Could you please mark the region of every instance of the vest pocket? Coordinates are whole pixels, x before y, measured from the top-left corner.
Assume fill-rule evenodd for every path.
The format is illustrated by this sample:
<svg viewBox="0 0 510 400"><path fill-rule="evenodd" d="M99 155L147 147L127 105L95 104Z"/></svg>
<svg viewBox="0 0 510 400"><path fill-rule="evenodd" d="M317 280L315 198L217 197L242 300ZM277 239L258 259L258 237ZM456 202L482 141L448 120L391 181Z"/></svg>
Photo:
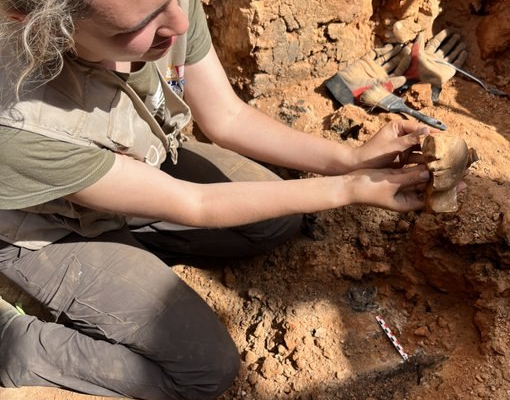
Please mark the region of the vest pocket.
<svg viewBox="0 0 510 400"><path fill-rule="evenodd" d="M146 162L150 165L158 166L165 160L166 154L164 143L157 137L153 133L148 123L140 117L131 100L127 95L119 91L116 98L110 114L110 121L107 136L114 146L117 152L128 155L138 160Z"/></svg>

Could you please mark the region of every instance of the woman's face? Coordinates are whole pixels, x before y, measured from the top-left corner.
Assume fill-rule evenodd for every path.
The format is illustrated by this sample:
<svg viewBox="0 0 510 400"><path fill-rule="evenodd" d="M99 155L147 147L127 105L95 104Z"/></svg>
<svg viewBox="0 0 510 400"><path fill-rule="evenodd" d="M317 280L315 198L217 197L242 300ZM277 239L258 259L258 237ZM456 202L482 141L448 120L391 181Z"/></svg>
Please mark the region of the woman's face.
<svg viewBox="0 0 510 400"><path fill-rule="evenodd" d="M75 22L76 31L74 37L78 56L86 61L97 62L107 66L117 62L153 61L162 57L170 48L176 36L184 34L188 28L189 24L187 17L176 0L90 0L91 14L86 18Z"/></svg>

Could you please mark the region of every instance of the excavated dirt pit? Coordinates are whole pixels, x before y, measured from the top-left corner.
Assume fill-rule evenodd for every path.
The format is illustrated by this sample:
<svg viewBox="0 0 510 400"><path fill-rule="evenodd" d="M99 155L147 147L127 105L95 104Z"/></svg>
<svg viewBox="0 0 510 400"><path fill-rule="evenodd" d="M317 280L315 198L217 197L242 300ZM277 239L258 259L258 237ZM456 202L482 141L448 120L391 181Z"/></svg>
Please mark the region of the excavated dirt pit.
<svg viewBox="0 0 510 400"><path fill-rule="evenodd" d="M480 158L471 168L466 180L468 188L459 195L459 212L446 214L411 213L399 214L368 207L352 206L308 216L301 235L270 253L250 260L230 261L216 268L206 269L179 266L173 267L214 309L232 334L243 360L238 378L221 400L319 400L340 399L371 400L488 399L501 400L510 398L510 99L489 95L475 82L457 76L445 85L438 104L431 105L429 85L415 85L403 96L409 105L439 119L477 151ZM253 105L291 125L310 133L358 146L367 140L386 122L400 116L370 111L356 106L338 108L328 96L324 87L325 76L310 76L251 99ZM480 34L471 22L475 16L488 12L482 2L470 2L469 7L453 0L446 11L436 21L436 27L452 26L462 33L471 51L466 68L503 90L509 90L508 51L492 50L492 56L484 56L477 44ZM103 400L60 390L41 388L0 389L0 400ZM0 280L0 292L11 301L22 301L28 312L42 315L40 309L5 280ZM410 357L404 361L376 321L377 314L384 318ZM286 179L307 176L294 171L278 170ZM239 88L241 79L233 79Z"/></svg>

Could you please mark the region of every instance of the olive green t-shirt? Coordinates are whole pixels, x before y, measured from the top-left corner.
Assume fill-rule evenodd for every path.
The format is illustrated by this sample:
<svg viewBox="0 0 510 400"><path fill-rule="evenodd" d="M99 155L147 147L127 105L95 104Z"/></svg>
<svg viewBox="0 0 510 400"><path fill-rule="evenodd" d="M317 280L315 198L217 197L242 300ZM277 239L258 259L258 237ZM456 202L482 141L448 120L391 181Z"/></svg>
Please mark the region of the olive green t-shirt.
<svg viewBox="0 0 510 400"><path fill-rule="evenodd" d="M20 129L0 126L0 209L19 209L45 203L81 190L96 182L110 170L114 162L115 154L107 149L78 145L60 141ZM190 25L187 38L186 64L193 64L204 58L211 46L211 40L204 12L200 0L191 0L188 14ZM142 99L154 91L154 86L158 81L154 72L154 64L147 64L145 68L124 77Z"/></svg>

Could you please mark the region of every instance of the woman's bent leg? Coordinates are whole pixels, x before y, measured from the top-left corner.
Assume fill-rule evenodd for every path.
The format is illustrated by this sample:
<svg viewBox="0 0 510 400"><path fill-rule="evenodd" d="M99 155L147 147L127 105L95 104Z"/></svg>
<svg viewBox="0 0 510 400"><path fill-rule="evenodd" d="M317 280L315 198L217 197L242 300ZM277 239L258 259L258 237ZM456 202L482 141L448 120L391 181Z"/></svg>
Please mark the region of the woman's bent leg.
<svg viewBox="0 0 510 400"><path fill-rule="evenodd" d="M168 263L185 260L187 255L207 257L249 257L268 251L293 237L299 229L302 219L302 215L292 215L226 229L183 229L171 224L164 222L141 223L132 229L135 237L153 252ZM162 170L173 177L191 182L204 183L248 181L272 181L282 179L263 166L234 152L209 144L199 142L195 140L188 140L179 151L179 160L176 166L167 161L162 166Z"/></svg>
<svg viewBox="0 0 510 400"><path fill-rule="evenodd" d="M143 399L211 399L219 395L229 386L236 375L239 364L238 352L226 330L217 317L201 298L161 261L139 245L126 230L109 233L84 243L83 238L74 235L40 250L4 259L0 266L0 271L47 307L58 323L44 322L29 316L16 317L9 325L0 341L0 378L5 386L56 386L96 395L121 395ZM7 247L8 251L17 251L14 247Z"/></svg>

